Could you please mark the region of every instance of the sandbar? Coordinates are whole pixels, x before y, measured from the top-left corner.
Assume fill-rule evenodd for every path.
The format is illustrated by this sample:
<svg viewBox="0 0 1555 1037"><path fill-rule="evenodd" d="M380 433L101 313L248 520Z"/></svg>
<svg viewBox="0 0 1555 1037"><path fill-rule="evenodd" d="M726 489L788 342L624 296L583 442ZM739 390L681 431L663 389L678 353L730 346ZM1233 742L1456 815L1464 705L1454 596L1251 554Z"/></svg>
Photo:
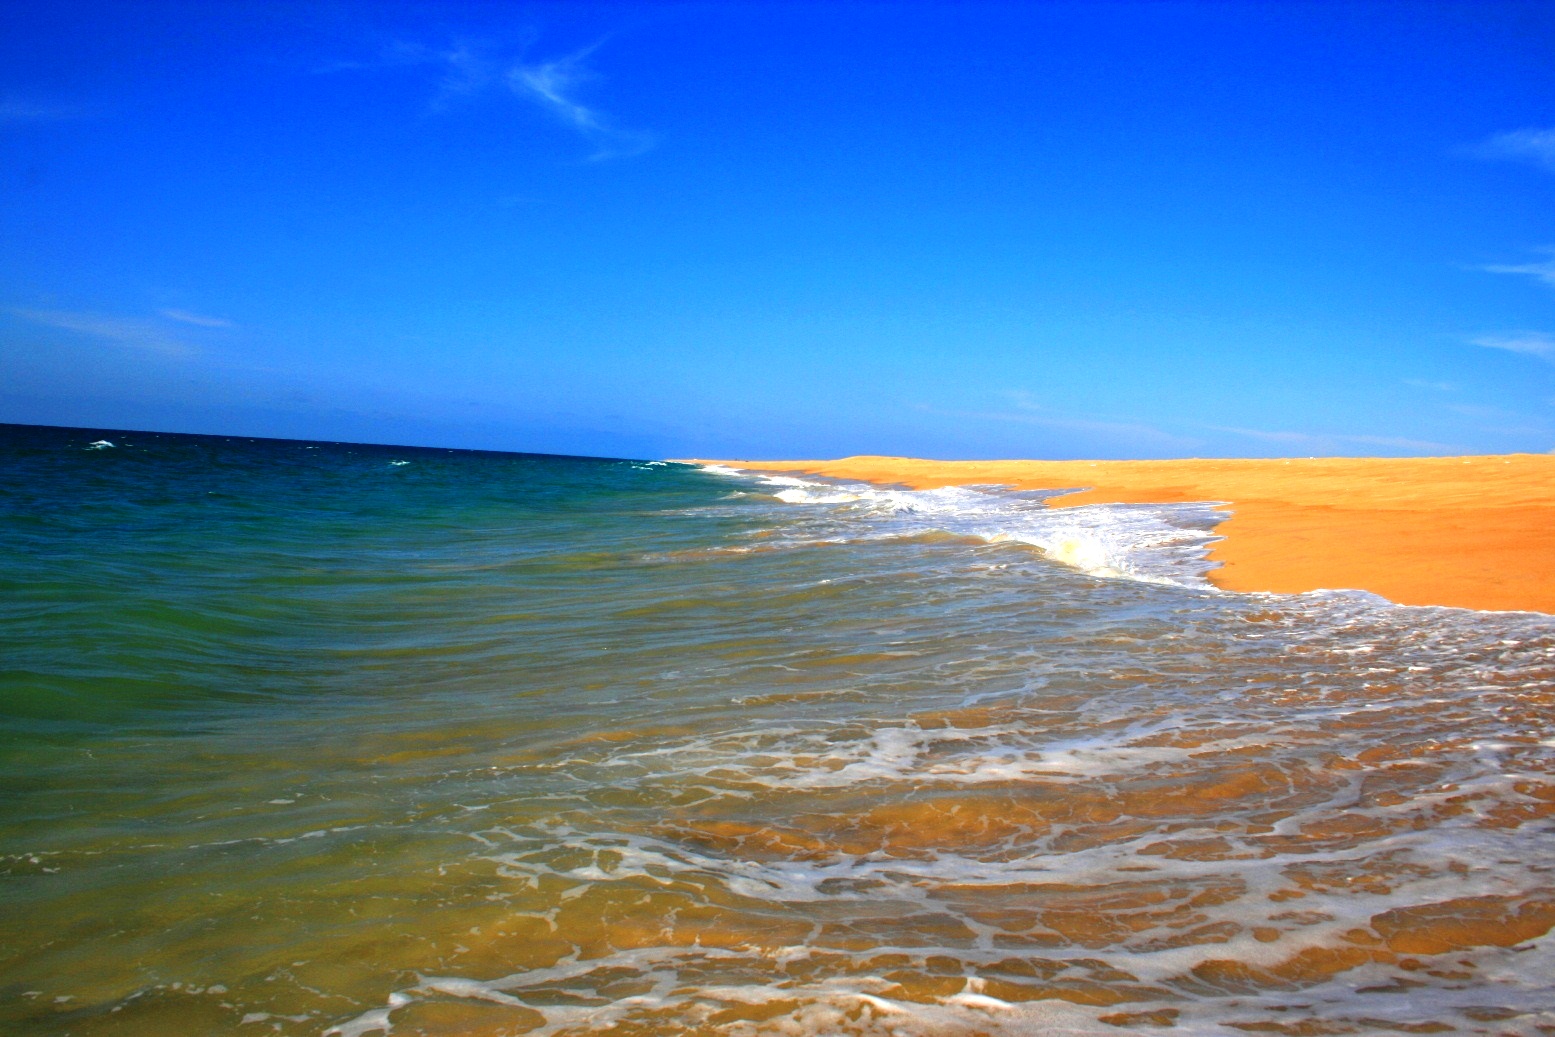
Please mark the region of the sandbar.
<svg viewBox="0 0 1555 1037"><path fill-rule="evenodd" d="M1555 454L1511 454L1456 457L1044 461L1032 460L946 461L880 456L855 456L835 460L707 462L750 471L803 473L921 489L953 485L1000 485L1019 490L1075 490L1048 501L1053 508L1105 503L1220 502L1230 516L1214 530L1222 538L1211 547L1212 583L1226 590L1296 593L1322 589L1365 589L1399 604L1555 613Z"/></svg>

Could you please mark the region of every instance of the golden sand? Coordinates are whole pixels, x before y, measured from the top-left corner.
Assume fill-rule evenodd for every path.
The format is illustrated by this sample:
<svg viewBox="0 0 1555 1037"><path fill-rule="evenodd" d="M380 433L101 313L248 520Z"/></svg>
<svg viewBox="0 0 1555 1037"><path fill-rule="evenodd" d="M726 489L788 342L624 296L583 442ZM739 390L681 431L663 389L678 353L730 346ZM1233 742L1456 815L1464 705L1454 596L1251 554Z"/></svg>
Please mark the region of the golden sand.
<svg viewBox="0 0 1555 1037"><path fill-rule="evenodd" d="M1088 461L938 461L861 455L832 461L716 461L741 470L799 472L921 489L953 485L1001 484L1016 489L1079 489L1050 502L1055 508L1101 503L1224 502L1232 516L1215 530L1225 539L1214 544L1210 558L1223 564L1209 578L1222 589L1290 593L1321 589L1365 589L1401 604L1555 613L1555 456L1535 454L1466 457Z"/></svg>

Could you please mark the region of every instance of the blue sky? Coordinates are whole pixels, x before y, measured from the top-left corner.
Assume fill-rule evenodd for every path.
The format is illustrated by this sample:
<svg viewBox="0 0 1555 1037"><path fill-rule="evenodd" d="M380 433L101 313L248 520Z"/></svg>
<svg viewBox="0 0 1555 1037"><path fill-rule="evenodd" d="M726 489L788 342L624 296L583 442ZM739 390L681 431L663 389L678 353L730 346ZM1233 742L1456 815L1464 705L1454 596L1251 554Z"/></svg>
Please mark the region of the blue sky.
<svg viewBox="0 0 1555 1037"><path fill-rule="evenodd" d="M1499 3L797 4L0 3L0 421L635 456L1161 457L1548 451L1555 445L1555 5Z"/></svg>

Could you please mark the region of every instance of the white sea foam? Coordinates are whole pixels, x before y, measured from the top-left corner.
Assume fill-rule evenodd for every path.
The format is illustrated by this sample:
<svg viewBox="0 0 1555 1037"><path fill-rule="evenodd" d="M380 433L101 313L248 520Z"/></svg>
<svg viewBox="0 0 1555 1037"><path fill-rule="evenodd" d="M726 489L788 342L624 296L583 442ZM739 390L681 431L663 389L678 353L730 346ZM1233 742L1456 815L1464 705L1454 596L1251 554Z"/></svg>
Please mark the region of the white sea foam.
<svg viewBox="0 0 1555 1037"><path fill-rule="evenodd" d="M499 977L430 976L330 1031L344 1037L391 1030L397 1008L424 999L470 999L540 1013L539 1034L579 1033L666 1012L690 1027L721 1013L784 1003L765 1020L706 1027L733 1035L1100 1033L1108 1008L1006 997L1009 962L1031 962L1079 981L1126 985L1125 1002L1112 1011L1174 1013L1175 1033L1228 1036L1270 1020L1376 1030L1455 1022L1463 1032L1536 1033L1550 1018L1551 942L1458 950L1432 965L1369 961L1310 982L1221 990L1199 978L1205 968L1279 969L1304 954L1321 956L1356 946L1349 938L1388 911L1477 897L1535 897L1548 890L1538 827L1501 828L1483 823L1493 807L1536 801L1516 789L1548 777L1547 753L1490 716L1520 700L1508 686L1479 686L1415 660L1462 656L1459 624L1411 641L1397 610L1369 608L1365 602L1322 599L1356 640L1333 642L1333 626L1311 648L1343 660L1346 649L1375 643L1403 653L1386 676L1431 669L1443 693L1423 699L1415 689L1376 690L1365 704L1326 700L1306 676L1287 679L1309 687L1295 702L1280 690L1206 699L1167 688L1115 701L1100 695L1051 731L1034 722L1044 710L1005 709L980 726L930 728L902 722L834 727L812 722L659 740L544 763L579 784L696 801L648 829L611 828L584 814L471 833L479 858L496 866L514 914L542 920L556 933L567 904L601 890L631 903L651 890L712 905L757 905L762 917L810 920L810 938L714 947L674 940L675 912L664 913L661 942ZM857 839L852 810L931 800L938 793L980 784L1026 804L1129 792L1154 824L1121 823L1076 845L1068 837L1103 819L1037 820L1018 837L913 840L893 849L785 852L769 843L722 845L697 819L764 817L779 827L808 826L775 807L831 818L844 840ZM1101 945L1013 919L1055 897L1128 897L1142 891L1126 925ZM1236 773L1249 758L1266 761L1273 785L1202 811L1186 799L1174 813L1138 796L1141 787L1197 782L1217 766ZM821 936L824 918L948 918L972 935L941 946L912 932L853 949ZM1364 718L1373 731L1418 730L1423 701L1438 743L1415 756L1372 766L1325 766L1377 744L1372 734L1346 744L1340 723ZM898 969L930 974L952 960L963 973L960 989L909 1001L874 962L886 958ZM1391 803L1367 797L1366 783L1382 776L1407 793ZM1422 966L1472 973L1475 982L1428 982ZM1474 1013L1488 1005L1513 1015L1481 1028ZM1219 855L1177 855L1171 848L1222 843ZM1323 836L1334 821L1348 822L1361 838ZM779 797L753 816L744 805L752 796ZM1473 726L1474 737L1450 746L1454 730ZM630 976L634 994L606 992ZM1501 652L1524 650L1519 639L1502 639ZM1531 637L1534 658L1550 652Z"/></svg>
<svg viewBox="0 0 1555 1037"><path fill-rule="evenodd" d="M1230 1035L1265 1021L1367 1030L1453 1024L1464 1032L1534 1033L1550 1016L1551 939L1516 948L1486 946L1349 966L1326 978L1222 990L1201 977L1220 967L1281 970L1302 956L1344 953L1387 912L1474 898L1549 899L1547 835L1538 821L1501 828L1507 809L1538 810L1551 768L1544 729L1519 710L1548 696L1549 623L1442 610L1413 614L1360 596L1317 595L1250 607L1222 595L1181 604L1172 621L1205 613L1218 623L1196 650L1163 632L1164 655L1144 656L1135 640L1115 657L1131 669L1155 660L1184 683L1141 679L1115 697L1092 688L1081 704L1054 708L1041 690L1008 698L1004 708L946 726L905 719L888 697L835 723L789 716L742 730L671 736L554 758L549 764L577 783L667 803L695 803L644 829L597 829L581 815L537 829L478 832L481 857L518 889L552 904L533 911L555 925L560 905L604 888L635 897L650 888L715 904L758 904L763 917L815 920L805 941L717 948L676 944L666 915L663 944L480 983L545 1015L544 1034L629 1020L638 1012L673 1011L690 1026L712 1007L799 1002L764 1024L729 1024L728 1034L1096 1032L1108 1009L1000 996L990 983L1013 958L1081 977L1094 968L1129 988L1119 1011L1175 1013L1175 1033ZM858 950L826 940L821 919L951 918L970 935L939 944L907 928ZM1050 898L1105 916L1109 897L1137 897L1111 935L1087 940L1035 921ZM884 955L909 972L958 963L965 986L929 1001L907 999L869 964ZM583 997L621 969L636 974L642 994L557 1007L556 989ZM720 986L688 979L724 969L759 978L782 965L781 979ZM486 998L481 990L431 979L410 995ZM843 503L848 519L900 531L892 519ZM1513 1014L1484 1027L1474 1020L1486 1005ZM1367 762L1366 753L1398 739L1398 754ZM917 836L913 826L945 823L943 837ZM1240 643L1224 624L1246 625ZM1377 781L1398 793L1379 799Z"/></svg>
<svg viewBox="0 0 1555 1037"><path fill-rule="evenodd" d="M743 472L722 466L706 465L702 469L722 476L743 476L768 489L770 495L783 503L806 506L845 506L852 528L844 540L937 531L974 537L994 543L1017 543L1031 545L1056 562L1097 577L1129 579L1203 589L1211 587L1205 577L1212 565L1206 558L1214 524L1226 517L1213 502L1194 504L1098 504L1067 508L1050 508L1044 501L1065 491L1015 493L996 487L948 487L925 490L905 490L858 483Z"/></svg>

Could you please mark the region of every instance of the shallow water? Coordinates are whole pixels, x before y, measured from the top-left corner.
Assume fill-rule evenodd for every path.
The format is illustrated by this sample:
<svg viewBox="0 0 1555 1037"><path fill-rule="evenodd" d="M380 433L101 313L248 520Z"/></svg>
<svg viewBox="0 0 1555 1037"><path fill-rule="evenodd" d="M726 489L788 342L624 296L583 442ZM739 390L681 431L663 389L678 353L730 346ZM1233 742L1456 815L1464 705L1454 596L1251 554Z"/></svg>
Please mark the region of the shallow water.
<svg viewBox="0 0 1555 1037"><path fill-rule="evenodd" d="M626 461L0 427L0 623L4 741L0 754L0 1031L33 1034L716 1034L1176 1032L1197 1034L1394 1032L1539 1033L1555 1029L1555 618L1393 606L1365 594L1233 595L1203 582L1213 506L1044 508L1038 495L993 490L892 491Z"/></svg>

